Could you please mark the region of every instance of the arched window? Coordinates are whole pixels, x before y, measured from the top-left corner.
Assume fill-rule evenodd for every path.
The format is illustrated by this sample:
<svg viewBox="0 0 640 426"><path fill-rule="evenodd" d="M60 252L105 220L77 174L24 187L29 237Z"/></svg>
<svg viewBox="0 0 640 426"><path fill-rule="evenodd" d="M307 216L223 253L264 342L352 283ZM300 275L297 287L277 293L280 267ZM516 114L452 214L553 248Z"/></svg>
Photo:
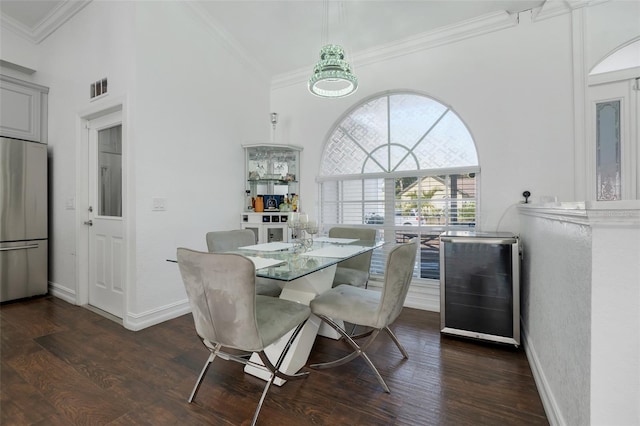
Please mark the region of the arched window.
<svg viewBox="0 0 640 426"><path fill-rule="evenodd" d="M328 136L322 156L319 179L321 203L320 214L324 229L337 225L376 227L386 241L403 241L418 235L421 239L420 261L416 266L415 277L439 279L439 263L438 236L446 230L474 228L476 221L479 168L474 141L464 123L451 108L427 96L410 92L394 92L370 98L352 109L338 122ZM384 274L385 252L374 255L371 274Z"/></svg>

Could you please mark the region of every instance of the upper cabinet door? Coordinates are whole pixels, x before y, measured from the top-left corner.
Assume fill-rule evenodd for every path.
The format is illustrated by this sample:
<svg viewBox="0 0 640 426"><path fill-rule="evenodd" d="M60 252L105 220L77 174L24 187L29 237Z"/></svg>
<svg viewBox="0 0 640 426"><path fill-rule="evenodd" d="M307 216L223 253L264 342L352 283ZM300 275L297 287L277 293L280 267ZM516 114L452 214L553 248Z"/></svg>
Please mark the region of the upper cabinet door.
<svg viewBox="0 0 640 426"><path fill-rule="evenodd" d="M47 103L48 89L44 87L5 76L0 76L0 136L15 138L44 143L47 143Z"/></svg>

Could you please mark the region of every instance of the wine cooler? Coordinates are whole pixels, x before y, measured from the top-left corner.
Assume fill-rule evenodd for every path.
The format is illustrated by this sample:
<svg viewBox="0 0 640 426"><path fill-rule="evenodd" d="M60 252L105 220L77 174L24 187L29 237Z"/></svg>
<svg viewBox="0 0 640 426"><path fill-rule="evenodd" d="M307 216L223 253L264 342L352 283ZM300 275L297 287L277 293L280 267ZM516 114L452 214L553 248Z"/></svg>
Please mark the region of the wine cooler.
<svg viewBox="0 0 640 426"><path fill-rule="evenodd" d="M488 233L464 231L448 231L440 235L441 326L441 333L510 344L520 346L520 249L518 236L510 233Z"/></svg>

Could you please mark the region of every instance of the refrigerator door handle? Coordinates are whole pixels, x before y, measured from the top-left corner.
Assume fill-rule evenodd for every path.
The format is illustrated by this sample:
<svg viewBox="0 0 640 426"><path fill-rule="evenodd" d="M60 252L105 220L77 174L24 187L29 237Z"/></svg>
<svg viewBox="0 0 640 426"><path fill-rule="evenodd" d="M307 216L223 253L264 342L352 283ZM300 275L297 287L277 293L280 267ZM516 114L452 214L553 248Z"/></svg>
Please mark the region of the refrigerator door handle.
<svg viewBox="0 0 640 426"><path fill-rule="evenodd" d="M29 249L36 248L40 247L36 244L32 244L30 245L20 246L12 247L0 248L0 251L8 251L14 250Z"/></svg>

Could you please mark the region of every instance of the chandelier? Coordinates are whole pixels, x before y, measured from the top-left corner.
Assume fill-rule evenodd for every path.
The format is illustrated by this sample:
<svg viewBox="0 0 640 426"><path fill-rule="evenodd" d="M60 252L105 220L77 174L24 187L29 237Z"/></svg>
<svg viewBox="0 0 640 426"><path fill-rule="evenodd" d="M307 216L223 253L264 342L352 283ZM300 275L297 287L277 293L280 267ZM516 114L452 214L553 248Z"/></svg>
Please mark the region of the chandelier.
<svg viewBox="0 0 640 426"><path fill-rule="evenodd" d="M352 74L351 67L348 62L344 60L344 50L340 45L328 44L323 47L320 52L320 59L315 66L311 77L308 84L309 90L315 95L323 97L341 97L348 96L356 90L358 85L358 81L356 76Z"/></svg>
<svg viewBox="0 0 640 426"><path fill-rule="evenodd" d="M348 96L356 90L358 86L358 79L352 72L351 66L345 59L345 52L342 46L335 44L329 44L325 42L320 52L320 59L313 68L313 72L308 83L308 87L311 93L321 97L336 98ZM328 39L329 2L325 0L324 5L325 18L323 24L323 39ZM344 15L344 5L340 2L340 10Z"/></svg>

